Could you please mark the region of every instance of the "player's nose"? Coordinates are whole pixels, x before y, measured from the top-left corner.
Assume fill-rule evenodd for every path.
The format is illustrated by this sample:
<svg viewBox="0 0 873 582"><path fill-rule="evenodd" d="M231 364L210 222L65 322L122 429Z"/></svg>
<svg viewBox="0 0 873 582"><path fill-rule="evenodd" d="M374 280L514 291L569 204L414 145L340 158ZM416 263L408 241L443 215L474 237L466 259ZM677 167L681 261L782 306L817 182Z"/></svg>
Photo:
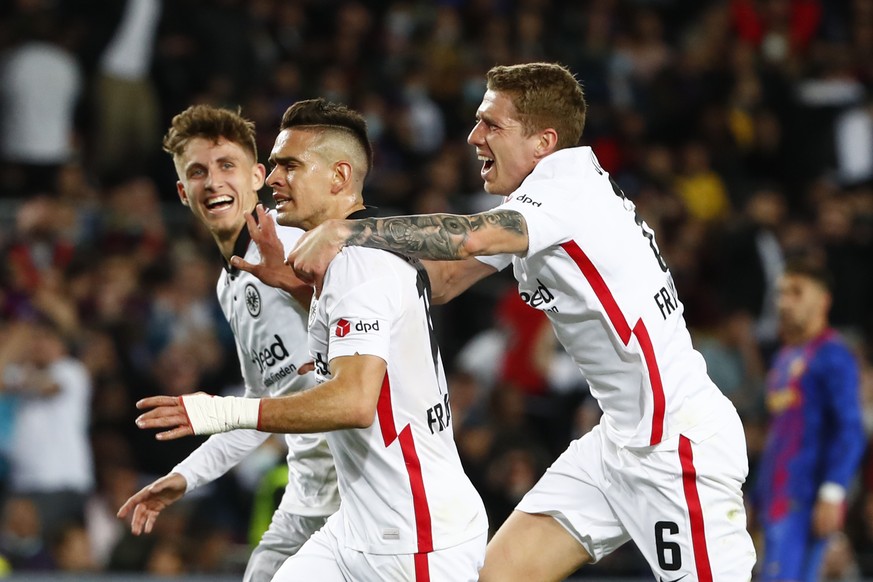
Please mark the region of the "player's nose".
<svg viewBox="0 0 873 582"><path fill-rule="evenodd" d="M474 125L469 134L467 140L468 144L476 146L481 145L483 141L482 137L483 133L481 129L483 125L481 120Z"/></svg>

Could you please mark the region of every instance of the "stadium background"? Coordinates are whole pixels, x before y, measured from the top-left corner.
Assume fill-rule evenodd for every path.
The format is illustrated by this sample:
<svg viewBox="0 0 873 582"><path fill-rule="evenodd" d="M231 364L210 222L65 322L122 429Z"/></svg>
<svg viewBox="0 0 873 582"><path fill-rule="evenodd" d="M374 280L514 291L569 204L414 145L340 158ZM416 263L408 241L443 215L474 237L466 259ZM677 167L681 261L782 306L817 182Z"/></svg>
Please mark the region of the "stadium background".
<svg viewBox="0 0 873 582"><path fill-rule="evenodd" d="M266 447L238 469L164 512L153 535L134 539L111 515L132 492L181 461L200 441L159 443L134 428L134 402L145 394L193 392L238 393L240 378L231 336L213 295L220 260L212 242L177 201L173 166L158 142L172 115L198 101L237 108L257 123L261 158L267 158L283 110L297 99L319 96L349 104L366 114L376 153L375 169L366 187L367 200L383 213L474 212L497 202L482 192L474 151L465 143L490 65L553 59L569 66L584 85L590 109L584 139L654 229L685 306L687 322L717 384L736 403L746 425L753 480L766 422L761 383L776 342L770 288L786 256L809 253L827 263L837 281L832 321L854 345L861 363L866 426L873 431L873 376L870 346L873 316L873 0L448 0L444 1L222 0L6 0L0 3L0 328L0 352L33 334L32 322L49 321L93 380L90 416L83 428L94 452L95 487L88 493L82 522L40 529L7 486L12 467L2 463L0 552L7 564L30 551L15 573L67 571L76 579L136 573L233 579L246 562L253 513L263 518L274 499L269 470L282 463L281 453ZM482 494L495 528L566 443L596 422L597 408L586 395L584 382L559 352L541 315L520 306L510 276L501 273L434 313L450 379L456 437L467 469ZM834 581L873 577L873 464L866 462L851 493L848 525L829 562ZM582 574L581 578L647 577L647 568L631 546ZM0 393L0 450L9 447L18 401Z"/></svg>

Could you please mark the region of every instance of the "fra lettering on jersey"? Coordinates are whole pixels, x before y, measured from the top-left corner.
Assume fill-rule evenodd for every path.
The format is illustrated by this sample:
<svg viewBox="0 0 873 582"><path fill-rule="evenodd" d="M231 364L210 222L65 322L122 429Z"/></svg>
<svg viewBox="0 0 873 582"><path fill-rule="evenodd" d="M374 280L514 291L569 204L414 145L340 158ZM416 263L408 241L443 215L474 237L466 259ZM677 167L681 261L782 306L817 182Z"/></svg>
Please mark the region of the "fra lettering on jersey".
<svg viewBox="0 0 873 582"><path fill-rule="evenodd" d="M432 435L436 432L442 431L449 426L451 416L448 392L444 396L444 401L435 405L427 410L428 424Z"/></svg>
<svg viewBox="0 0 873 582"><path fill-rule="evenodd" d="M679 304L678 298L674 287L671 282L669 285L663 287L654 295L654 299L660 311L662 316L665 320L670 314L678 308Z"/></svg>

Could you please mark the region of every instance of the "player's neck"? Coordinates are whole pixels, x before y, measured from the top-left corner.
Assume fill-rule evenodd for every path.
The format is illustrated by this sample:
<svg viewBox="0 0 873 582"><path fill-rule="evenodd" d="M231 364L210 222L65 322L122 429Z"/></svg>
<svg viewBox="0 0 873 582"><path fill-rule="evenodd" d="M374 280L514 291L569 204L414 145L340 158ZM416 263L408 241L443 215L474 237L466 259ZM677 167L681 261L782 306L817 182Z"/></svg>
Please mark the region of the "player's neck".
<svg viewBox="0 0 873 582"><path fill-rule="evenodd" d="M242 232L246 227L244 222L236 231L213 232L213 238L223 258L229 262L231 257L233 256L237 241Z"/></svg>
<svg viewBox="0 0 873 582"><path fill-rule="evenodd" d="M827 319L821 319L794 334L785 336L785 342L790 345L800 345L805 344L819 337L827 329L828 325Z"/></svg>
<svg viewBox="0 0 873 582"><path fill-rule="evenodd" d="M362 210L366 208L365 204L363 202L359 202L354 204L350 207L346 209L346 210L341 216L337 216L337 218L344 219L346 218L355 212Z"/></svg>

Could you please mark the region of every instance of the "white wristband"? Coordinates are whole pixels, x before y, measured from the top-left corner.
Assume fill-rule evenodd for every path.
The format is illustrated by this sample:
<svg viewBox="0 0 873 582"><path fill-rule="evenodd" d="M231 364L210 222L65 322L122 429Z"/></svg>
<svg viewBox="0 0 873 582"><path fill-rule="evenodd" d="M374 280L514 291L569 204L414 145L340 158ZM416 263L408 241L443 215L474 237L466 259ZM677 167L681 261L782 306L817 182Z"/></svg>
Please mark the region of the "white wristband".
<svg viewBox="0 0 873 582"><path fill-rule="evenodd" d="M846 495L846 491L844 487L836 483L831 482L827 482L822 484L818 492L818 499L830 503L842 503L845 499Z"/></svg>
<svg viewBox="0 0 873 582"><path fill-rule="evenodd" d="M204 394L194 394L181 397L181 401L195 435L209 435L236 429L258 429L260 405L260 399L229 396L223 397Z"/></svg>

